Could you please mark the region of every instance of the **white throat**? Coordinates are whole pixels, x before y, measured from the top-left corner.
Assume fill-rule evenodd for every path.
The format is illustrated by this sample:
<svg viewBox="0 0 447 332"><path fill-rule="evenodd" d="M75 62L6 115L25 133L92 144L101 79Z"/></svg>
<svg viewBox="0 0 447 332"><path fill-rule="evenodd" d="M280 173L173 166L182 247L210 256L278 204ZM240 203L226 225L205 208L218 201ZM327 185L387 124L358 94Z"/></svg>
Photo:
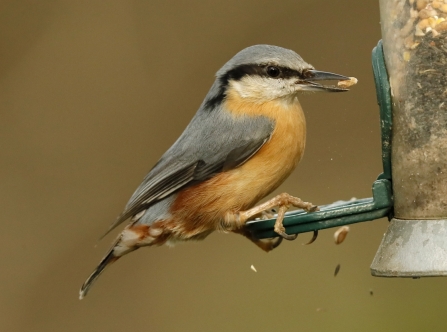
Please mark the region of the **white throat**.
<svg viewBox="0 0 447 332"><path fill-rule="evenodd" d="M286 104L292 104L297 102L297 84L295 83L296 79L279 79L257 76L248 76L248 75L237 81L231 80L228 88L238 93L243 99L250 99L251 102L260 103L271 102L269 101L277 100L285 103Z"/></svg>

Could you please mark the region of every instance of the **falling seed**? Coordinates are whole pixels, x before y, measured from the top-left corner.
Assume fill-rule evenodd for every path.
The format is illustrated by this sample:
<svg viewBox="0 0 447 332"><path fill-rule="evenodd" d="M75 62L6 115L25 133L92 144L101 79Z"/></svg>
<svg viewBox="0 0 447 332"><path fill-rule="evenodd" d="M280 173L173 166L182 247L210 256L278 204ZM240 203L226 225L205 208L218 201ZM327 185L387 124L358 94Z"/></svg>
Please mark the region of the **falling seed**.
<svg viewBox="0 0 447 332"><path fill-rule="evenodd" d="M373 295L373 290L371 289L370 288L369 293L372 297L374 294Z"/></svg>
<svg viewBox="0 0 447 332"><path fill-rule="evenodd" d="M339 264L338 264L335 269L334 273L334 277L336 277L340 270L341 265Z"/></svg>
<svg viewBox="0 0 447 332"><path fill-rule="evenodd" d="M341 244L345 239L350 229L348 226L341 226L334 234L335 245L336 244Z"/></svg>
<svg viewBox="0 0 447 332"><path fill-rule="evenodd" d="M255 272L257 272L256 267L255 269L254 265L250 265L252 266L250 267L252 271L253 270Z"/></svg>
<svg viewBox="0 0 447 332"><path fill-rule="evenodd" d="M338 87L343 88L347 88L353 85L357 84L358 81L357 78L353 77L349 77L349 80L346 80L340 81L337 83Z"/></svg>

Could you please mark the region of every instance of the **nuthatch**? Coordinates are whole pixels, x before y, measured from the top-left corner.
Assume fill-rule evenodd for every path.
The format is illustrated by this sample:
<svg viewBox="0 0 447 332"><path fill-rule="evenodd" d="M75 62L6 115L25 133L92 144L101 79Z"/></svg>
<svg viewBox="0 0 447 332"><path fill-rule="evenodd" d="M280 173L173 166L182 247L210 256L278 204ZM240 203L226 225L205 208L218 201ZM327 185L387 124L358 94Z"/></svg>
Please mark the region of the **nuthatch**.
<svg viewBox="0 0 447 332"><path fill-rule="evenodd" d="M290 205L304 209L309 212L317 210L317 206L284 193L256 207L257 202L277 188L291 173L302 157L305 148L306 132L305 118L297 97L299 93L309 91L321 91L338 92L348 90L340 88L318 84L318 80L348 81L349 77L316 70L292 50L270 45L255 45L240 51L217 72L215 81L195 115L178 140L172 145L151 170L129 200L123 212L111 226L109 231L127 219L132 219L121 233L107 254L80 289L80 299L84 297L93 283L107 266L124 255L141 247L174 243L178 241L202 240L214 231L228 231L244 235L267 252L277 247L283 238L291 240L297 237L286 234L282 222L285 213ZM275 230L280 237L264 241L255 238L244 228L245 222L264 213L269 213L273 207L279 207Z"/></svg>

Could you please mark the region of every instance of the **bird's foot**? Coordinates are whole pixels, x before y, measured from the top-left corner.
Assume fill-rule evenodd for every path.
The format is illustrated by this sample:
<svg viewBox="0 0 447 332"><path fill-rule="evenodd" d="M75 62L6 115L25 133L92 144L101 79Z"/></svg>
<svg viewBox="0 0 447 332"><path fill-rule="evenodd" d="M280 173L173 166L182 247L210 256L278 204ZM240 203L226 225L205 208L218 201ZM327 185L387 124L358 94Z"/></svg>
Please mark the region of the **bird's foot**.
<svg viewBox="0 0 447 332"><path fill-rule="evenodd" d="M274 227L274 231L278 234L283 238L289 241L294 240L298 237L298 234L294 234L290 235L285 232L285 228L283 225L283 220L286 212L288 208L288 205L281 205L279 208L278 214Z"/></svg>
<svg viewBox="0 0 447 332"><path fill-rule="evenodd" d="M277 218L274 227L274 231L283 238L289 240L295 240L298 236L297 234L291 235L287 234L283 225L283 221L285 213L288 209L290 205L303 209L308 212L314 212L319 210L318 206L311 203L302 201L301 199L290 195L286 193L283 193L279 195L266 202L246 211L241 211L237 213L236 219L241 223L245 223L250 217L264 213L268 213L271 209L275 207L279 207L278 212Z"/></svg>

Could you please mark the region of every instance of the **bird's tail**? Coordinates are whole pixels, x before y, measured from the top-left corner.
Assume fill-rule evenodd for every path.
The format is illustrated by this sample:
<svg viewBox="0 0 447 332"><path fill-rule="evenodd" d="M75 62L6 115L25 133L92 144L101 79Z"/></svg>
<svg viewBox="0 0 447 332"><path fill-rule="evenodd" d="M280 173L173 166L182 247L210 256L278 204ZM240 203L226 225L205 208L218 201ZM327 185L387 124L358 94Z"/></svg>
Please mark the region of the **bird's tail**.
<svg viewBox="0 0 447 332"><path fill-rule="evenodd" d="M110 250L107 255L103 258L99 264L93 272L87 279L82 286L79 293L79 299L82 300L87 294L92 285L108 265L114 262L120 258L120 256L115 256L114 254L114 250L115 244Z"/></svg>
<svg viewBox="0 0 447 332"><path fill-rule="evenodd" d="M145 225L135 227L131 224L125 228L121 234L118 237L106 255L101 261L97 267L84 283L80 289L79 298L83 299L87 294L92 285L108 265L114 262L123 256L137 249L142 246L147 246L153 244L154 237L149 236L149 226Z"/></svg>

